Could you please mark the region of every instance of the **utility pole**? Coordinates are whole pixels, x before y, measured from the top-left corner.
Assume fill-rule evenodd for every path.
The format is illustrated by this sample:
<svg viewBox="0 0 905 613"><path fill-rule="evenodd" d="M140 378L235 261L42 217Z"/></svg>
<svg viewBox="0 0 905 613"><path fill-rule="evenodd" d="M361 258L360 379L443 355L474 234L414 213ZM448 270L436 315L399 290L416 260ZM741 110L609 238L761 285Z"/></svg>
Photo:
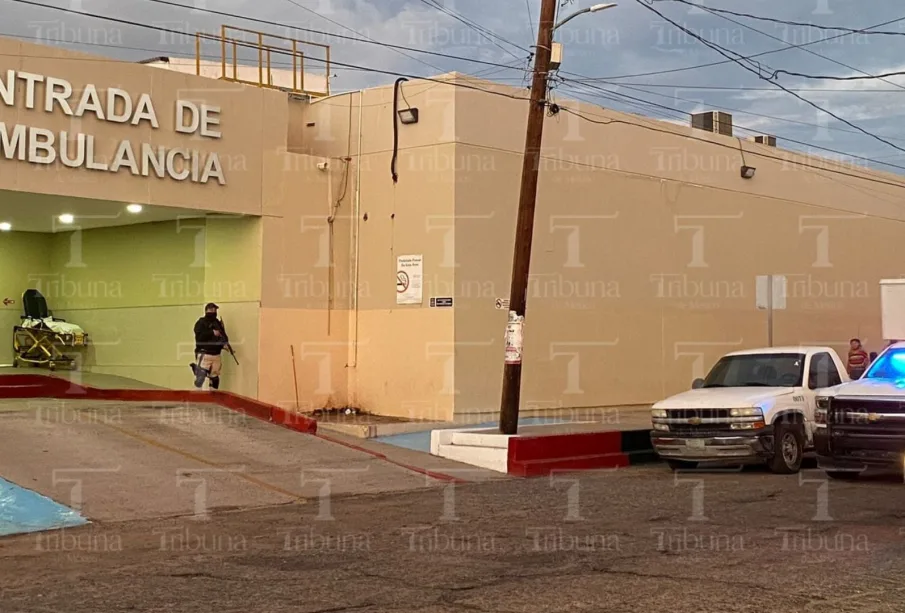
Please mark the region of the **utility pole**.
<svg viewBox="0 0 905 613"><path fill-rule="evenodd" d="M528 115L525 150L523 162L510 292L509 315L506 337L506 354L504 370L499 429L502 434L517 434L518 424L522 363L523 331L534 224L540 158L550 62L557 0L542 0Z"/></svg>

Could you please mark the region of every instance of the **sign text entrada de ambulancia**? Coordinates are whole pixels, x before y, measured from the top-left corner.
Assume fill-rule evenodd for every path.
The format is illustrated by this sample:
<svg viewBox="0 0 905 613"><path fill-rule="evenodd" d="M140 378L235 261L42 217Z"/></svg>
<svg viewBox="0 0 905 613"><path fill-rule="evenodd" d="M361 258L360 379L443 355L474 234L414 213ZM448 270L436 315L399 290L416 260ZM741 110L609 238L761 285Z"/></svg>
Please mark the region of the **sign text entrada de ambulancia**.
<svg viewBox="0 0 905 613"><path fill-rule="evenodd" d="M48 165L58 161L66 167L117 173L126 169L134 175L204 183L214 178L221 186L227 184L218 154L177 147L173 148L145 143L135 146L128 140L121 140L109 162L97 160L94 135L62 130L58 132L22 124L8 125L0 121L0 157ZM0 71L0 104L15 107L18 92L27 109L41 109L48 113L59 111L70 117L94 116L101 121L159 128L158 116L150 95L143 93L136 99L127 91L111 87L100 93L95 85L89 84L79 93L74 93L71 83L63 79L7 69L5 75ZM175 132L215 139L222 138L218 128L220 108L183 100L175 100Z"/></svg>

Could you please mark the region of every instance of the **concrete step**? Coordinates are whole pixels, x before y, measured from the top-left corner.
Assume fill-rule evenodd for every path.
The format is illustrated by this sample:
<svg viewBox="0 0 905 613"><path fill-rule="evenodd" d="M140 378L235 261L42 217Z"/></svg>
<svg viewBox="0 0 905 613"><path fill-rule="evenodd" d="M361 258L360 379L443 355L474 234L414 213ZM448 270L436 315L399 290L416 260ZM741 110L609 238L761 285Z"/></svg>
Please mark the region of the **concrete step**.
<svg viewBox="0 0 905 613"><path fill-rule="evenodd" d="M483 431L458 431L451 434L451 444L454 445L484 447L500 449L508 449L509 441L512 435L501 435L501 434Z"/></svg>
<svg viewBox="0 0 905 613"><path fill-rule="evenodd" d="M437 456L503 473L508 473L508 450L505 448L493 447L441 444L437 450Z"/></svg>

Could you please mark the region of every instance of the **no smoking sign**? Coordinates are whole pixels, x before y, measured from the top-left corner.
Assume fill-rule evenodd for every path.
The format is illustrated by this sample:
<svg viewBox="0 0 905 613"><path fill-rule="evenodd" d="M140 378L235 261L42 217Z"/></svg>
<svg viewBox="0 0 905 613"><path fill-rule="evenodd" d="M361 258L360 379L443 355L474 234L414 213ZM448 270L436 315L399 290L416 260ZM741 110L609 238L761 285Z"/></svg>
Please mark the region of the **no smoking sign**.
<svg viewBox="0 0 905 613"><path fill-rule="evenodd" d="M397 273L397 293L403 293L408 290L410 284L410 280L408 274L402 270Z"/></svg>

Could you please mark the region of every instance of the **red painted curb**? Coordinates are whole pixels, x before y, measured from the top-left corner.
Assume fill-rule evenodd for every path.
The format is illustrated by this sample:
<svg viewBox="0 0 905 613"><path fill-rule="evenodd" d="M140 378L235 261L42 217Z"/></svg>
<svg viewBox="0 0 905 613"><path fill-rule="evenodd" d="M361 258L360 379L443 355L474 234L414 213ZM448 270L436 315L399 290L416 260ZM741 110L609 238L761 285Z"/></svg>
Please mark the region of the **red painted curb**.
<svg viewBox="0 0 905 613"><path fill-rule="evenodd" d="M507 471L511 475L524 477L548 475L557 472L626 467L630 465L629 456L622 451L622 433L618 431L607 431L575 434L563 434L546 436L516 437L511 438L508 444Z"/></svg>
<svg viewBox="0 0 905 613"><path fill-rule="evenodd" d="M138 402L199 402L216 404L295 431L311 434L317 434L317 422L311 418L253 399L229 392L219 391L211 392L187 390L166 390L101 389L80 385L58 377L41 375L0 375L0 398L45 398L68 399L111 400Z"/></svg>
<svg viewBox="0 0 905 613"><path fill-rule="evenodd" d="M39 375L0 375L0 398L43 398L109 400L148 402L199 402L212 403L297 432L314 435L326 441L358 451L382 460L388 463L437 480L458 483L468 483L463 479L395 461L380 453L317 433L317 421L295 412L236 394L221 391L163 390L120 390L95 388L79 385L58 377Z"/></svg>

